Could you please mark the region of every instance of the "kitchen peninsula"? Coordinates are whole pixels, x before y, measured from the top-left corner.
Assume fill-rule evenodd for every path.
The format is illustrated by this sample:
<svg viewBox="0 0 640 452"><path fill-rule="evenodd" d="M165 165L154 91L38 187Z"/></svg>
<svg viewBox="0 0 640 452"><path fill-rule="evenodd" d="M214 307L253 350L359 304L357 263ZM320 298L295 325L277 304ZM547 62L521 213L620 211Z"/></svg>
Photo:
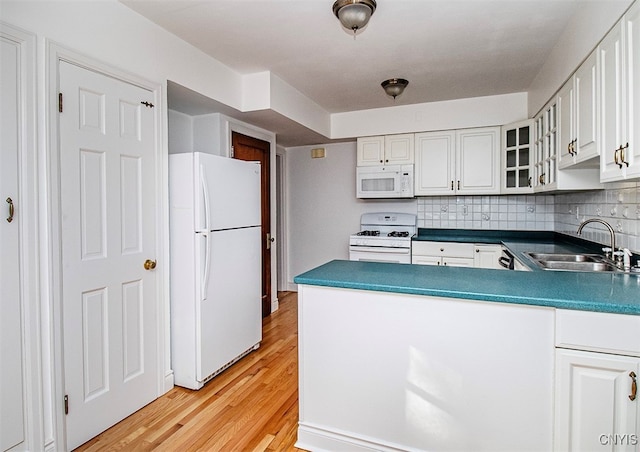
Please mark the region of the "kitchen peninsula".
<svg viewBox="0 0 640 452"><path fill-rule="evenodd" d="M542 271L533 268L528 272L334 260L294 278L299 287L300 420L297 446L312 450L535 450L567 449L570 441L584 450L622 434L630 444L638 441L640 409L634 399L635 375L640 374L640 275ZM601 432L587 431L588 420L568 420L577 413L591 413L595 407ZM526 245L522 241L508 245L516 254L556 245L541 243ZM616 398L603 407L603 393L615 386ZM587 362L592 364L596 377L581 372ZM587 390L579 383L596 384Z"/></svg>

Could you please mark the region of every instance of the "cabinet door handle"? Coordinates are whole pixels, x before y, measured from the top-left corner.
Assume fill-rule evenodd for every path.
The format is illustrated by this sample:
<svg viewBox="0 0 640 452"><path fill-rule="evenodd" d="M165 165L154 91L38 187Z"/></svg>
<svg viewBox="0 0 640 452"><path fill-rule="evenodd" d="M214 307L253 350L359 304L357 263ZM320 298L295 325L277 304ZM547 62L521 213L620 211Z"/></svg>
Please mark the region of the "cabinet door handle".
<svg viewBox="0 0 640 452"><path fill-rule="evenodd" d="M575 149L575 144L576 140L573 140L568 143L568 153L573 156L574 155L576 154Z"/></svg>
<svg viewBox="0 0 640 452"><path fill-rule="evenodd" d="M460 180L458 180L457 183L457 189L460 190Z"/></svg>
<svg viewBox="0 0 640 452"><path fill-rule="evenodd" d="M631 389L631 395L630 393L629 398L632 402L636 399L637 391L637 383L636 376L635 372L631 371L629 375L630 376L632 380Z"/></svg>
<svg viewBox="0 0 640 452"><path fill-rule="evenodd" d="M451 184L451 189L453 192L454 188L454 182L452 179Z"/></svg>
<svg viewBox="0 0 640 452"><path fill-rule="evenodd" d="M9 196L6 200L6 201L9 205L9 216L6 220L10 223L13 221L14 215L14 205L13 201Z"/></svg>
<svg viewBox="0 0 640 452"><path fill-rule="evenodd" d="M622 151L622 146L621 146L615 150L614 155L614 163L618 165L620 169L621 167L622 169L622 164L620 161L620 154Z"/></svg>
<svg viewBox="0 0 640 452"><path fill-rule="evenodd" d="M625 148L626 150L629 146L629 144L627 142L626 144L623 148L623 146L620 147L620 159L622 163L624 163L628 168L629 164L627 160L626 162L625 155ZM621 164L620 166L622 166Z"/></svg>
<svg viewBox="0 0 640 452"><path fill-rule="evenodd" d="M528 187L532 187L532 177L529 177L528 180Z"/></svg>

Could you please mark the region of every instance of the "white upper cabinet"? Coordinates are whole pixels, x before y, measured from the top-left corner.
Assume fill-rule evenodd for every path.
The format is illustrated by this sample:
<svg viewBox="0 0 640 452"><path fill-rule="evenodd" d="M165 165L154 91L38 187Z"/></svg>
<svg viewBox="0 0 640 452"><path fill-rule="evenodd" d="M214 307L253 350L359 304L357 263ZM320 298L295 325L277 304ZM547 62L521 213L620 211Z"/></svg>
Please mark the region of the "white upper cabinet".
<svg viewBox="0 0 640 452"><path fill-rule="evenodd" d="M414 164L414 134L400 134L396 135L365 137L357 138L357 166L373 166L399 164Z"/></svg>
<svg viewBox="0 0 640 452"><path fill-rule="evenodd" d="M415 134L415 144L416 150L415 159L414 196L440 195L450 195L454 193L453 181L455 177L455 131L444 131L440 132L428 132Z"/></svg>
<svg viewBox="0 0 640 452"><path fill-rule="evenodd" d="M486 127L482 128L416 134L416 157L415 196L467 194L471 195L486 194L498 194L500 190L500 127Z"/></svg>
<svg viewBox="0 0 640 452"><path fill-rule="evenodd" d="M546 105L543 110L535 119L534 136L535 136L534 147L534 172L533 185L535 191L545 191L547 186L553 189L555 185L556 165L556 139L557 127L556 114L557 108L555 99L554 99Z"/></svg>
<svg viewBox="0 0 640 452"><path fill-rule="evenodd" d="M640 178L640 151L636 135L640 128L640 2L635 2L619 23L611 30L598 47L600 61L601 97L600 134L601 156L600 160L601 180L607 182Z"/></svg>
<svg viewBox="0 0 640 452"><path fill-rule="evenodd" d="M571 190L586 190L603 188L600 182L599 170L597 166L573 167L571 169L559 170L558 162L559 120L559 109L557 104L559 97L554 97L535 119L534 130L534 175L533 180L534 192L541 192Z"/></svg>
<svg viewBox="0 0 640 452"><path fill-rule="evenodd" d="M599 154L597 113L598 99L598 75L597 52L593 52L567 82L560 91L557 98L559 149L559 169L569 168L575 165L596 167L599 163L598 158Z"/></svg>
<svg viewBox="0 0 640 452"><path fill-rule="evenodd" d="M500 194L500 127L487 127L483 128L460 130L456 132L456 193L461 194Z"/></svg>
<svg viewBox="0 0 640 452"><path fill-rule="evenodd" d="M534 123L532 119L506 125L502 127L502 172L501 193L509 194L516 193L533 193L532 179L533 175L533 168L532 163L533 157Z"/></svg>

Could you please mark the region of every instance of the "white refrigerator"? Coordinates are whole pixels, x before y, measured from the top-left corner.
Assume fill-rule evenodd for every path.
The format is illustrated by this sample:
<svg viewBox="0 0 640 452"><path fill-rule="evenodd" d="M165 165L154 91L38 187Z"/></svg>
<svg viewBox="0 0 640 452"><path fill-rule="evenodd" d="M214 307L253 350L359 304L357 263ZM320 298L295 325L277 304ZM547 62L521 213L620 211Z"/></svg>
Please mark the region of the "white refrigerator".
<svg viewBox="0 0 640 452"><path fill-rule="evenodd" d="M170 215L171 350L175 384L192 389L199 389L213 377L259 346L262 336L261 321L261 294L262 290L260 165L256 162L249 162L197 152L169 155Z"/></svg>

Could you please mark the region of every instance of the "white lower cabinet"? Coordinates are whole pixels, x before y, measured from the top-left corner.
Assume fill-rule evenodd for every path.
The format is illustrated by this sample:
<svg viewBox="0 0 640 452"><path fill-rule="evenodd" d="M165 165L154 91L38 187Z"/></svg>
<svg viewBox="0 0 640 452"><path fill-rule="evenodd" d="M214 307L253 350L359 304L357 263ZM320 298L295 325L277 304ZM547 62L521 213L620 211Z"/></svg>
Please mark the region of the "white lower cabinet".
<svg viewBox="0 0 640 452"><path fill-rule="evenodd" d="M631 400L633 391L632 387L634 379L640 374L640 358L602 353L560 349L556 351L555 427L554 442L556 451L599 451L604 450L637 451L640 440L639 433L639 402L636 395L635 400Z"/></svg>
<svg viewBox="0 0 640 452"><path fill-rule="evenodd" d="M469 243L414 241L412 245L412 263L422 265L435 265L465 267L475 267L474 250L474 245Z"/></svg>
<svg viewBox="0 0 640 452"><path fill-rule="evenodd" d="M502 252L502 245L447 242L414 241L412 245L412 264L425 265L434 265L464 267L491 268L502 269L498 262Z"/></svg>
<svg viewBox="0 0 640 452"><path fill-rule="evenodd" d="M637 378L640 374L640 316L577 311L556 310L556 346L554 440L554 451L640 451L640 401L637 394Z"/></svg>
<svg viewBox="0 0 640 452"><path fill-rule="evenodd" d="M502 245L484 244L476 244L474 247L474 267L478 268L499 269L505 269L499 264L499 260L502 255Z"/></svg>

